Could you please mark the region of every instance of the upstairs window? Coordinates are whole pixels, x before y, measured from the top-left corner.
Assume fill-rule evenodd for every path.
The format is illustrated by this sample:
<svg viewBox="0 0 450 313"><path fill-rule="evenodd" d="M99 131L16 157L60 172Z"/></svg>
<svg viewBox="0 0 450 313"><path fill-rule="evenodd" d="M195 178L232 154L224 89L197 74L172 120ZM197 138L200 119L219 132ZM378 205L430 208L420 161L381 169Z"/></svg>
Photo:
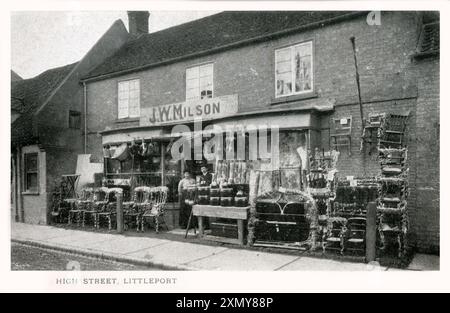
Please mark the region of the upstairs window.
<svg viewBox="0 0 450 313"><path fill-rule="evenodd" d="M186 69L186 101L192 100L196 100L208 98L213 98L213 64L206 64L202 65L193 67Z"/></svg>
<svg viewBox="0 0 450 313"><path fill-rule="evenodd" d="M139 79L134 79L132 80L122 81L118 83L118 118L134 118L140 116L140 83Z"/></svg>
<svg viewBox="0 0 450 313"><path fill-rule="evenodd" d="M24 181L25 188L24 188L26 192L38 192L38 154L36 153L28 153L24 155L25 174Z"/></svg>
<svg viewBox="0 0 450 313"><path fill-rule="evenodd" d="M77 111L69 111L69 128L78 129L82 128L81 127L81 113Z"/></svg>
<svg viewBox="0 0 450 313"><path fill-rule="evenodd" d="M312 45L312 41L303 43L276 50L275 53L275 67L276 97L288 96L310 92L313 90L313 68Z"/></svg>

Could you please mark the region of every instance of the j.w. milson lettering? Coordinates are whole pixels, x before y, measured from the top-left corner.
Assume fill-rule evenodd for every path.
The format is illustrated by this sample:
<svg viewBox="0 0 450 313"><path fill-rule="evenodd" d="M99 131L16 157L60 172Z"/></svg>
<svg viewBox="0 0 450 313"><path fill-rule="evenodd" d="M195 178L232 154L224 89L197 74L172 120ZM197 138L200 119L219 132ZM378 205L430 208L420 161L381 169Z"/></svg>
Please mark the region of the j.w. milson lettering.
<svg viewBox="0 0 450 313"><path fill-rule="evenodd" d="M141 125L156 125L169 123L188 122L200 118L204 120L225 117L236 113L238 109L237 95L231 95L208 99L163 105L145 108L141 120Z"/></svg>
<svg viewBox="0 0 450 313"><path fill-rule="evenodd" d="M193 107L189 106L185 106L182 104L176 104L165 106L161 106L153 108L152 109L153 112L149 118L150 123L154 124L157 123L161 123L173 121L185 120L188 118L202 117L206 117L212 114L220 114L221 105L220 100L216 102L209 103L203 104L198 104Z"/></svg>

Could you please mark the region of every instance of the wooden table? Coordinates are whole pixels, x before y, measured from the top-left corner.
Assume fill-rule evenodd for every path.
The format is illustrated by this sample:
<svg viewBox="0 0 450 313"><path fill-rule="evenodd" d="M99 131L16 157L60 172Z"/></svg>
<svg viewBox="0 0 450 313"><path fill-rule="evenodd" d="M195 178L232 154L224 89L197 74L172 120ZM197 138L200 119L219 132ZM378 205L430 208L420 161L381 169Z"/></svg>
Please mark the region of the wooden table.
<svg viewBox="0 0 450 313"><path fill-rule="evenodd" d="M193 209L193 215L198 217L199 235L204 238L213 240L218 241L230 243L236 243L241 245L245 245L245 240L244 236L245 232L244 222L248 219L250 207L228 207L205 205L194 205L192 211ZM204 227L203 218L205 217L224 218L237 220L238 234L238 239L213 236L205 236L204 231Z"/></svg>

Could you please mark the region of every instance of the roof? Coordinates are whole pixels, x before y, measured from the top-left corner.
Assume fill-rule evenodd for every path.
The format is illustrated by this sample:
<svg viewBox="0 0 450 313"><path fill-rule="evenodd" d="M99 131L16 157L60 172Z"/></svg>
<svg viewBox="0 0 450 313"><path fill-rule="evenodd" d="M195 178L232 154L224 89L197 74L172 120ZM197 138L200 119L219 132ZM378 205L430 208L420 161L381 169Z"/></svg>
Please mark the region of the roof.
<svg viewBox="0 0 450 313"><path fill-rule="evenodd" d="M174 61L203 53L224 49L264 39L308 27L319 27L332 22L336 22L352 16L358 16L366 13L361 11L356 12L350 11L246 11L242 12L232 11L226 11L217 14L152 33L140 36L136 39L131 40L115 53L83 78L85 80L108 75L116 75L158 65L167 62Z"/></svg>
<svg viewBox="0 0 450 313"><path fill-rule="evenodd" d="M22 80L22 76L21 78L17 73L12 70L11 71L11 81L15 81Z"/></svg>
<svg viewBox="0 0 450 313"><path fill-rule="evenodd" d="M434 54L439 53L440 47L440 22L433 22L429 23L423 25L422 31L420 36L419 43L417 49L417 55L420 56L430 55Z"/></svg>
<svg viewBox="0 0 450 313"><path fill-rule="evenodd" d="M22 114L11 124L11 142L14 144L26 144L31 142L36 138L33 138L32 125L33 115L36 111L48 98L51 94L78 63L74 63L68 65L48 70L33 78L16 81L11 81L11 110Z"/></svg>

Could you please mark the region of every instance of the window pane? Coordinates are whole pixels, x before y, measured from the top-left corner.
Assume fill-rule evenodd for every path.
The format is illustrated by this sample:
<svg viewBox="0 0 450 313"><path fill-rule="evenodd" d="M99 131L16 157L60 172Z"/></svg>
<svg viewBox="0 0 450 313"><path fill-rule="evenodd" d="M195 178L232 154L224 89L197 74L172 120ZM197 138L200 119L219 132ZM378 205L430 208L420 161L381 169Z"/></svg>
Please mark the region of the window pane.
<svg viewBox="0 0 450 313"><path fill-rule="evenodd" d="M128 116L128 99L124 99L124 100L119 101L118 114L118 118L123 118Z"/></svg>
<svg viewBox="0 0 450 313"><path fill-rule="evenodd" d="M123 82L120 82L119 85L119 90L122 91L127 91L129 88L129 82L127 81Z"/></svg>
<svg viewBox="0 0 450 313"><path fill-rule="evenodd" d="M199 76L201 77L208 76L212 76L213 74L213 65L211 64L207 64L209 65L204 65L200 67L200 69Z"/></svg>
<svg viewBox="0 0 450 313"><path fill-rule="evenodd" d="M30 173L26 175L26 189L29 191L37 191L38 187L37 180L37 173Z"/></svg>
<svg viewBox="0 0 450 313"><path fill-rule="evenodd" d="M276 60L277 62L284 61L290 61L291 57L291 47L279 50L276 51Z"/></svg>
<svg viewBox="0 0 450 313"><path fill-rule="evenodd" d="M198 88L199 86L199 82L198 78L196 79L190 79L186 81L186 88L189 89Z"/></svg>
<svg viewBox="0 0 450 313"><path fill-rule="evenodd" d="M200 80L200 84L199 82L200 88L200 89L204 89L206 87L212 87L212 77L208 76L209 77L201 77Z"/></svg>
<svg viewBox="0 0 450 313"><path fill-rule="evenodd" d="M130 82L130 90L138 90L139 88L139 82L138 80L134 80Z"/></svg>
<svg viewBox="0 0 450 313"><path fill-rule="evenodd" d="M133 99L135 100L130 100L129 105L129 116L132 117L138 117L140 112L139 111L139 103L138 99Z"/></svg>
<svg viewBox="0 0 450 313"><path fill-rule="evenodd" d="M138 90L130 90L129 97L131 99L137 99L139 97L139 93Z"/></svg>
<svg viewBox="0 0 450 313"><path fill-rule="evenodd" d="M286 95L292 93L292 77L291 72L286 73L277 75L277 95Z"/></svg>
<svg viewBox="0 0 450 313"><path fill-rule="evenodd" d="M282 62L278 62L277 65L277 73L282 73L291 72L291 67L292 65L290 61L284 61Z"/></svg>
<svg viewBox="0 0 450 313"><path fill-rule="evenodd" d="M37 162L37 154L33 154L26 154L25 157L25 167L27 172L36 172L38 167Z"/></svg>
<svg viewBox="0 0 450 313"><path fill-rule="evenodd" d="M298 54L296 54L295 59L295 91L298 92L307 91L312 89L311 78L311 56L306 56L302 57Z"/></svg>
<svg viewBox="0 0 450 313"><path fill-rule="evenodd" d="M212 98L212 90L202 90L201 93L201 99L208 98Z"/></svg>
<svg viewBox="0 0 450 313"><path fill-rule="evenodd" d="M186 99L189 100L199 99L199 93L198 88L193 88L195 89L187 89L186 92Z"/></svg>
<svg viewBox="0 0 450 313"><path fill-rule="evenodd" d="M197 79L199 76L199 67L194 67L186 69L186 79Z"/></svg>
<svg viewBox="0 0 450 313"><path fill-rule="evenodd" d="M276 59L276 95L288 95L292 93L292 68L291 55L292 49L289 47L281 50L277 50L275 55Z"/></svg>
<svg viewBox="0 0 450 313"><path fill-rule="evenodd" d="M312 50L311 52L312 47L311 43L307 43L299 45L295 47L294 46L295 54L295 55L299 54L301 56L311 55Z"/></svg>

